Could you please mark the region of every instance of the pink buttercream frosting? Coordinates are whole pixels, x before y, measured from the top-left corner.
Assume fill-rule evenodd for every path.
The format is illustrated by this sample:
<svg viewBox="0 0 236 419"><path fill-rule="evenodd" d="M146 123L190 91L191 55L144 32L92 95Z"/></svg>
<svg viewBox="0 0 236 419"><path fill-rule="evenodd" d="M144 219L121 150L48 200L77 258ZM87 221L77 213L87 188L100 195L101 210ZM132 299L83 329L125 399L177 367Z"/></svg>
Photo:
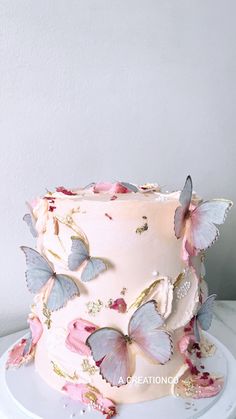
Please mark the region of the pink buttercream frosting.
<svg viewBox="0 0 236 419"><path fill-rule="evenodd" d="M85 344L87 337L98 328L96 325L86 320L82 319L77 319L70 322L70 323L68 327L69 332L65 343L67 348L73 352L75 352L81 355L88 356L90 355L90 351L89 347Z"/></svg>
<svg viewBox="0 0 236 419"><path fill-rule="evenodd" d="M115 415L116 413L116 405L109 399L102 396L98 390L86 384L77 384L67 383L63 386L62 390L68 394L71 399L81 402L88 405L92 405L93 408L99 411L105 415L107 419Z"/></svg>

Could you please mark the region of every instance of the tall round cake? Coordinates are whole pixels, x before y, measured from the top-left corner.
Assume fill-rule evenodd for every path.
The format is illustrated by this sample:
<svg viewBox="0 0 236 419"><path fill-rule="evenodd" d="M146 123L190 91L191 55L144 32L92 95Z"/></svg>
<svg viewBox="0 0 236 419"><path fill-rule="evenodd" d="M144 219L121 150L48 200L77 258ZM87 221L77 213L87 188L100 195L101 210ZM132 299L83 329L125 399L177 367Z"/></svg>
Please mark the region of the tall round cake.
<svg viewBox="0 0 236 419"><path fill-rule="evenodd" d="M170 394L183 397L211 397L218 393L223 385L223 378L202 370L202 359L214 350L207 340L201 338L201 329L208 329L211 323L214 295L207 298L207 288L204 278L204 263L205 251L218 237L217 224L222 224L232 203L225 200L203 201L192 193L192 178L188 177L182 192L164 193L155 183L138 186L123 182L91 184L84 188L70 190L60 187L54 192L49 192L29 205L30 211L24 218L36 240L36 250L22 245L27 265L26 278L29 291L35 294L29 317L31 333L28 339L24 339L9 355L8 366L20 365L34 358L36 371L49 386L66 393L72 398L92 405L109 416L115 415L115 403L130 403L160 398Z"/></svg>

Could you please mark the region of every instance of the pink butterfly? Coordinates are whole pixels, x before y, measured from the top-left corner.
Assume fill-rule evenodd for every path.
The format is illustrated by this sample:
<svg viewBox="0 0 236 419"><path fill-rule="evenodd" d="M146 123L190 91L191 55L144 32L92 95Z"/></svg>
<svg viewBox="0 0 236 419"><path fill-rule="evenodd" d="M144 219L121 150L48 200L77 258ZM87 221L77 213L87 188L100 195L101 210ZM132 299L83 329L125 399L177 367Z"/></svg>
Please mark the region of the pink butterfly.
<svg viewBox="0 0 236 419"><path fill-rule="evenodd" d="M139 307L133 314L130 319L128 326L128 334L126 335L119 331L111 327L100 328L94 332L87 338L86 343L91 349L92 356L97 366L99 366L102 377L113 386L120 386L126 384L132 373L132 363L131 354L129 348L130 344L135 343L142 352L153 361L163 364L170 360L172 352L172 342L170 334L165 330L159 328L164 325L164 320L157 310L157 305L155 300L151 300Z"/></svg>
<svg viewBox="0 0 236 419"><path fill-rule="evenodd" d="M224 223L227 214L229 210L233 205L232 201L221 199L214 199L210 201L203 201L196 205L191 204L192 196L192 180L189 175L187 178L179 199L181 206L176 208L174 220L174 228L177 239L184 238L184 245L185 249L189 255L194 256L200 251L205 250L213 244L218 239L219 231L215 224L219 225Z"/></svg>

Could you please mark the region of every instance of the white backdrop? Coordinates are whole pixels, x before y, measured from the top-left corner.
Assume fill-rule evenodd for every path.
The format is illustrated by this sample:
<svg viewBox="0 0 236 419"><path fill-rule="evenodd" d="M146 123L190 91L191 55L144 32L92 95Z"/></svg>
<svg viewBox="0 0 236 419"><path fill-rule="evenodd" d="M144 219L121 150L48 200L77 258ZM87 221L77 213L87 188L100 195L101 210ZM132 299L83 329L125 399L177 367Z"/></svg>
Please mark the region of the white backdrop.
<svg viewBox="0 0 236 419"><path fill-rule="evenodd" d="M230 0L49 0L0 0L0 69L1 195L1 262L0 335L23 327L31 298L25 286L24 272L25 266L23 254L19 250L20 244L33 245L32 240L22 219L25 210L24 201L58 185L73 186L82 185L95 180L112 180L117 179L136 182L156 181L168 189L181 187L188 173L192 173L195 189L204 197L226 197L236 200L235 180L236 134L235 102L236 92L236 1ZM236 214L233 208L222 231L222 238L209 252L207 268L210 288L218 293L219 298L236 298L236 233Z"/></svg>

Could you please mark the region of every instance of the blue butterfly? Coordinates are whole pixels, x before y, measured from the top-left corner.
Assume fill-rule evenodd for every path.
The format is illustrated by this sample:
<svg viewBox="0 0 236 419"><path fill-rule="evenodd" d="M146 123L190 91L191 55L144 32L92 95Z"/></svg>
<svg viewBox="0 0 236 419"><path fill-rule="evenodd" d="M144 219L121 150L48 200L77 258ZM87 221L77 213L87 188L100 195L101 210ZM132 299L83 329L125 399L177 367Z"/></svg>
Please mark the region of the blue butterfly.
<svg viewBox="0 0 236 419"><path fill-rule="evenodd" d="M137 186L133 184L126 182L120 182L121 184L122 185L128 189L129 190L136 193L140 191L139 190Z"/></svg>
<svg viewBox="0 0 236 419"><path fill-rule="evenodd" d="M26 213L23 218L23 219L26 223L28 226L33 237L38 237L38 233L35 226L36 224L36 220L33 213L32 208L29 203L26 202L26 206L27 205L29 209L29 213Z"/></svg>
<svg viewBox="0 0 236 419"><path fill-rule="evenodd" d="M84 242L80 238L76 236L71 236L72 243L71 252L68 258L68 266L70 270L74 271L78 269L85 261L87 262L82 272L81 276L81 280L84 282L90 281L96 277L102 272L108 268L105 263L101 258L90 257L88 249Z"/></svg>
<svg viewBox="0 0 236 419"><path fill-rule="evenodd" d="M65 306L68 301L75 296L79 296L79 290L76 284L71 277L63 274L59 274L55 273L46 258L42 256L39 252L29 247L21 246L21 248L24 253L26 257L27 270L26 271L26 279L28 288L30 292L35 294L40 292L42 288L46 285L49 279L53 278L54 282L48 297L47 302L47 306L50 311L54 311L59 309Z"/></svg>
<svg viewBox="0 0 236 419"><path fill-rule="evenodd" d="M205 301L201 306L196 315L194 319L193 330L197 341L200 342L199 324L202 330L207 330L210 328L212 322L213 314L213 307L214 301L216 297L216 294L211 294Z"/></svg>

